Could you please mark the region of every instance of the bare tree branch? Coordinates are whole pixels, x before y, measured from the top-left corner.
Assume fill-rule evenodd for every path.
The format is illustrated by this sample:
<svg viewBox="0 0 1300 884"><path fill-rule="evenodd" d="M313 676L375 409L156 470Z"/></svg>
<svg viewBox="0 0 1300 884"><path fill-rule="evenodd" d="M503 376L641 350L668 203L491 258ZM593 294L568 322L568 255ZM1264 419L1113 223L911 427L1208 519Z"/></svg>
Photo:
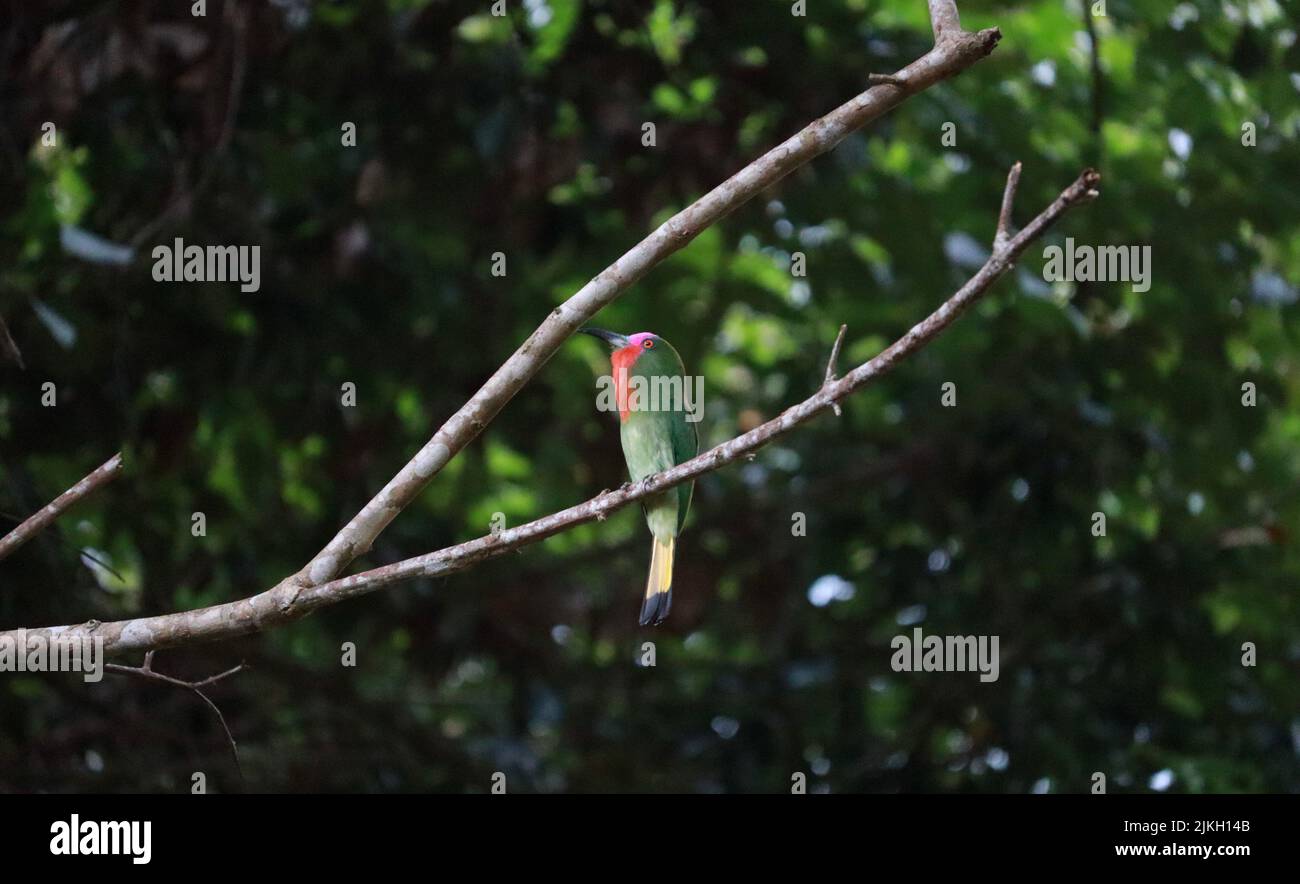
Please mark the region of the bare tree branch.
<svg viewBox="0 0 1300 884"><path fill-rule="evenodd" d="M813 417L891 369L934 339L1014 265L1019 255L1067 211L1098 196L1099 174L1089 168L1021 231L994 251L979 271L935 311L875 357L836 380L827 379L815 394L761 425L671 469L526 524L497 532L451 547L301 590L294 606L287 608L280 603L279 586L245 599L196 610L116 622L29 629L27 635L101 637L105 652L136 651L234 637L284 624L318 608L367 594L387 585L412 578L446 576L588 521L603 519L610 512L741 459ZM0 638L17 635L12 631L0 634Z"/></svg>
<svg viewBox="0 0 1300 884"><path fill-rule="evenodd" d="M991 53L1002 36L996 27L976 33L961 32L954 0L929 0L937 42L932 50L889 78L889 88L871 88L816 121L754 161L671 218L551 312L543 322L477 392L434 435L408 463L300 571L279 583L280 604L288 611L304 588L325 583L370 549L375 539L445 465L484 429L511 398L535 375L568 337L665 258L684 247L708 227L796 169L839 144L845 137L919 92L962 71Z"/></svg>
<svg viewBox="0 0 1300 884"><path fill-rule="evenodd" d="M220 673L198 681L187 681L162 674L151 668L155 651L151 650L146 653L143 665L138 667L108 663L104 665L107 671L169 685L191 691L201 698L215 713L225 734L237 770L242 781L243 777L242 766L239 759L237 744L220 708L201 689L236 674L246 668L244 663Z"/></svg>
<svg viewBox="0 0 1300 884"><path fill-rule="evenodd" d="M0 561L5 558L51 523L70 507L116 477L122 469L123 463L120 451L99 467L0 539Z"/></svg>

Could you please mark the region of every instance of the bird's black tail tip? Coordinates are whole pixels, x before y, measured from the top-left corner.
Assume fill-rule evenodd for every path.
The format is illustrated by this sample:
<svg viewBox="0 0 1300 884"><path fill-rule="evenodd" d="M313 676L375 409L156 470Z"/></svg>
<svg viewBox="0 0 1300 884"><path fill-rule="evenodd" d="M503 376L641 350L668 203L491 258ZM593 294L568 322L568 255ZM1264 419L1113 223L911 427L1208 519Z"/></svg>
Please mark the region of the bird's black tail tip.
<svg viewBox="0 0 1300 884"><path fill-rule="evenodd" d="M643 602L639 621L641 626L660 625L666 620L671 610L672 598L672 589L670 587L664 591L647 594Z"/></svg>

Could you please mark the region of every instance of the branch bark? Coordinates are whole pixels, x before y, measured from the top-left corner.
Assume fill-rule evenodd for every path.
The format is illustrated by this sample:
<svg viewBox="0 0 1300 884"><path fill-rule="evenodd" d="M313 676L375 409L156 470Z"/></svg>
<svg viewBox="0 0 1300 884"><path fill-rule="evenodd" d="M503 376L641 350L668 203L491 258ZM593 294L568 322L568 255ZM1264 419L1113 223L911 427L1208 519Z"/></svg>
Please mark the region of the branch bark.
<svg viewBox="0 0 1300 884"><path fill-rule="evenodd" d="M888 78L887 85L873 86L781 143L667 221L554 310L480 389L452 416L416 454L301 570L277 584L280 606L289 612L304 589L330 581L357 557L369 551L375 539L453 457L472 441L575 331L668 256L683 248L704 230L789 173L839 144L845 137L920 92L963 71L992 52L1002 35L996 27L975 33L961 31L954 0L928 0L936 42L931 51Z"/></svg>
<svg viewBox="0 0 1300 884"><path fill-rule="evenodd" d="M936 45L941 43L950 36L956 36L962 33L958 11L955 0L928 0L929 13Z"/></svg>
<svg viewBox="0 0 1300 884"><path fill-rule="evenodd" d="M4 559L46 527L77 502L114 479L121 472L123 461L119 452L63 493L0 539L0 560Z"/></svg>
<svg viewBox="0 0 1300 884"><path fill-rule="evenodd" d="M424 555L303 589L291 609L280 605L279 586L242 600L191 611L123 621L26 630L28 634L102 637L104 652L137 651L233 637L283 624L318 608L369 593L405 579L446 576L585 522L602 519L621 507L700 476L748 455L832 406L886 372L930 342L1006 273L1028 246L1067 211L1097 197L1100 174L1089 168L1021 231L996 247L982 268L936 310L875 357L838 379L829 376L813 395L769 421L671 469L526 524ZM1014 169L1008 180L998 224L1009 223L1009 201L1019 177Z"/></svg>
<svg viewBox="0 0 1300 884"><path fill-rule="evenodd" d="M1017 162L1012 167L1008 175L993 244L995 250L1003 248L1010 239L1013 226L1012 213L1023 164Z"/></svg>

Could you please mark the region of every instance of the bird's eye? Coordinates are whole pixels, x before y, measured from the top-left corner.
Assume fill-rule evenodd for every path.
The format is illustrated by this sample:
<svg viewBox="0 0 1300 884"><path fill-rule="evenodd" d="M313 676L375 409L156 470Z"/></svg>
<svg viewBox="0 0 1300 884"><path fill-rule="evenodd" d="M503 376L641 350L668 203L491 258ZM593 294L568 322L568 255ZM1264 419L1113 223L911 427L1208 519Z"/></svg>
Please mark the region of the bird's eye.
<svg viewBox="0 0 1300 884"><path fill-rule="evenodd" d="M643 342L643 347L646 349L652 349L654 345L653 339L648 339Z"/></svg>

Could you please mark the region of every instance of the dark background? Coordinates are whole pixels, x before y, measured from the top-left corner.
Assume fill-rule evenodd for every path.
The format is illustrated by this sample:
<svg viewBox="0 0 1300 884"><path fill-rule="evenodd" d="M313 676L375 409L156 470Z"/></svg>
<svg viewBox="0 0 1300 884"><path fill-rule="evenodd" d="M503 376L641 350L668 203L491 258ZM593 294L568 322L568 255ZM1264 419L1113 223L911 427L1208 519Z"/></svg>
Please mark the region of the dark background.
<svg viewBox="0 0 1300 884"><path fill-rule="evenodd" d="M1297 499L1300 60L1294 4L1269 0L1109 1L1094 56L1078 2L967 2L960 4L967 29L999 25L1005 37L992 57L910 101L703 234L597 317L603 327L662 334L706 382L702 444L714 445L814 391L839 324L850 326L842 364L861 363L939 304L984 260L1008 166L1025 161L1018 215L1025 222L1090 164L1104 172L1103 198L1069 216L979 308L890 376L747 462L704 477L678 551L674 614L658 631L635 625L650 543L636 508L444 580L406 583L261 636L158 654L157 669L197 679L246 660L253 668L211 689L240 745L242 781L214 713L191 693L116 676L85 686L78 676L0 675L0 791L188 791L192 772L205 771L210 791L486 791L499 770L513 792L787 791L797 770L815 791L1082 792L1102 770L1112 791L1295 791L1300 785ZM0 3L0 312L26 362L0 365L0 526L30 514L120 448L128 470L0 566L0 628L125 618L235 600L269 587L305 563L559 303L656 225L761 152L930 48L930 25L920 0L811 0L802 19L784 2L511 1L504 20L479 1L211 3L198 19L187 2ZM593 406L604 355L595 340L573 339L383 535L355 571L482 535L496 511L512 526L580 501L625 480L615 424ZM179 236L194 244L261 245L262 287L152 281L150 250ZM889 640L919 625L929 634L999 634L1002 675L894 673ZM1078 242L1152 247L1153 283L1044 284L1042 245ZM657 667L635 665L645 640L657 643ZM790 277L793 250L807 254L808 278ZM40 407L43 382L58 384L58 407ZM58 147L40 145L42 122L57 124ZM127 265L112 263L112 243L137 249ZM357 384L357 407L339 406L343 383ZM356 643L358 666L340 666L342 643ZM495 251L508 255L505 279L488 272ZM943 383L957 383L957 407L940 406ZM644 121L657 123L657 147L641 147ZM194 511L207 514L207 537L190 536ZM1258 666L1241 666L1242 642L1258 646ZM340 146L345 121L357 124L357 147ZM1092 536L1093 512L1107 514L1107 537ZM1244 382L1257 385L1258 405L1242 406Z"/></svg>

